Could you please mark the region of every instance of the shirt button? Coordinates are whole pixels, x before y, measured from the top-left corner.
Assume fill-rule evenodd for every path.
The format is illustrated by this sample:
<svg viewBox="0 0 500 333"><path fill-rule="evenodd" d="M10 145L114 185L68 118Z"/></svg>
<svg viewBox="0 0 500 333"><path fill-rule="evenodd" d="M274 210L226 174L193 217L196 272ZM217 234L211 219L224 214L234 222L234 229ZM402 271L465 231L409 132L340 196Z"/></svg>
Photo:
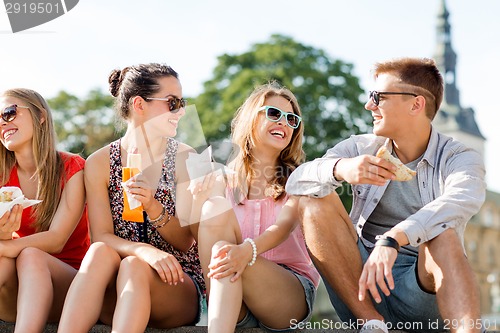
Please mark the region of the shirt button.
<svg viewBox="0 0 500 333"><path fill-rule="evenodd" d="M373 203L378 203L378 199L373 199Z"/></svg>

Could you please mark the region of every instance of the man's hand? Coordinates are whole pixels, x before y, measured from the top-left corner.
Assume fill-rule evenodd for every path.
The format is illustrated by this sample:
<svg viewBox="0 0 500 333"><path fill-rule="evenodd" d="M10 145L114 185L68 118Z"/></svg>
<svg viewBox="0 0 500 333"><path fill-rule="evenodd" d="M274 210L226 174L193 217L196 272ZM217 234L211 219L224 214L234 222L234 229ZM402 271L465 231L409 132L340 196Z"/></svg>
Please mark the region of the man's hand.
<svg viewBox="0 0 500 333"><path fill-rule="evenodd" d="M386 296L390 296L390 290L394 290L394 280L392 274L392 269L398 253L396 249L386 246L375 246L372 252L368 258L363 268L359 282L359 292L358 296L360 301L364 301L366 294L366 290L369 290L373 298L377 303L381 303L381 298L377 288L377 284Z"/></svg>
<svg viewBox="0 0 500 333"><path fill-rule="evenodd" d="M379 186L383 186L387 180L391 180L395 179L396 166L384 159L369 155L362 155L352 158L343 158L338 161L333 171L334 177L338 180L343 180L353 185L360 184L369 184Z"/></svg>

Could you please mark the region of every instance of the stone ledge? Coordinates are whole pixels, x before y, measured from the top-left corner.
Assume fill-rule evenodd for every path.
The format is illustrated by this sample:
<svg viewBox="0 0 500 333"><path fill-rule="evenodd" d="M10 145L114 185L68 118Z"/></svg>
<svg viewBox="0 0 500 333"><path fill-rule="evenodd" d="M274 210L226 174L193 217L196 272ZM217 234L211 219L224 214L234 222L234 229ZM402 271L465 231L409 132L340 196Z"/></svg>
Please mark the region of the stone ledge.
<svg viewBox="0 0 500 333"><path fill-rule="evenodd" d="M147 328L145 333L207 333L207 326L184 326L173 329L161 329ZM324 329L313 329L309 330L295 330L294 333L357 333L357 330ZM106 325L95 325L88 333L111 333L111 327ZM10 333L14 332L14 324L10 323L0 322L0 333ZM244 329L237 329L235 333L267 333L266 331L256 328L248 328ZM53 324L50 324L45 327L44 333L57 333L57 325ZM406 333L405 331L393 330L390 333ZM500 333L500 331L487 331L494 333Z"/></svg>
<svg viewBox="0 0 500 333"><path fill-rule="evenodd" d="M171 329L159 329L147 328L145 333L207 333L207 326L184 326L179 328ZM332 333L330 332L339 333L357 333L357 330L338 330L335 329L331 330L297 330L293 332L298 333L321 333L325 332ZM111 327L106 325L95 325L88 333L111 333ZM0 333L10 333L14 332L14 323L6 323L0 322ZM234 332L241 333L267 333L266 331L256 328L238 329ZM44 331L44 333L57 333L57 325L53 324L49 324ZM391 333L405 333L402 331L391 331Z"/></svg>

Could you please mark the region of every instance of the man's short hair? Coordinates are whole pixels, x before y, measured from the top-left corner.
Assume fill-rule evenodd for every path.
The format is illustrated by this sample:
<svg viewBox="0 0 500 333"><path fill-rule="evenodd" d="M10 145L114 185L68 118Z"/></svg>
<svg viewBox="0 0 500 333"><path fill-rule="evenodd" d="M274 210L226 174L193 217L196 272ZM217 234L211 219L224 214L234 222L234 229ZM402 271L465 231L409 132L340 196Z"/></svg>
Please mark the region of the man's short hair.
<svg viewBox="0 0 500 333"><path fill-rule="evenodd" d="M415 94L422 95L426 100L426 114L429 119L433 120L442 102L444 91L444 83L443 78L433 59L425 58L401 58L388 61L376 63L374 67L374 78L381 74L387 73L398 77L402 86L407 90L412 89Z"/></svg>

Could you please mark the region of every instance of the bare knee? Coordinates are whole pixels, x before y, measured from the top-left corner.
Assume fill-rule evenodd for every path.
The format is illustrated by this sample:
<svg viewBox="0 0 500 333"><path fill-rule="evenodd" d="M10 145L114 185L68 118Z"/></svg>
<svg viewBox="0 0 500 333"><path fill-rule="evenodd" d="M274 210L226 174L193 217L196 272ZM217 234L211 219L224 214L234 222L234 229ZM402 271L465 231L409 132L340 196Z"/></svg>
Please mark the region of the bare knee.
<svg viewBox="0 0 500 333"><path fill-rule="evenodd" d="M147 273L147 270L150 266L145 262L138 258L134 256L128 256L121 260L119 268L119 276L126 276L130 278L134 277L138 277L142 273Z"/></svg>
<svg viewBox="0 0 500 333"><path fill-rule="evenodd" d="M201 212L201 219L200 217L201 226L225 226L228 222L229 217L229 213L232 212L232 207L230 202L225 198L221 196L217 196L209 199L203 204Z"/></svg>
<svg viewBox="0 0 500 333"><path fill-rule="evenodd" d="M454 229L448 229L431 240L421 245L419 255L419 275L425 287L429 288L432 290L438 288L441 284L442 279L448 274L453 274L457 268L463 268L469 265L464 253L462 245L457 233ZM421 268L425 272L420 272Z"/></svg>
<svg viewBox="0 0 500 333"><path fill-rule="evenodd" d="M214 257L223 246L233 244L231 243L226 241L220 240L222 241L217 241L212 247L212 257Z"/></svg>
<svg viewBox="0 0 500 333"><path fill-rule="evenodd" d="M312 221L318 223L334 220L342 220L340 219L335 219L334 216L339 216L346 215L345 209L337 193L334 192L329 195L322 198L315 198L307 196L300 196L298 207L300 215L302 218L303 223L308 223Z"/></svg>
<svg viewBox="0 0 500 333"><path fill-rule="evenodd" d="M427 251L434 262L441 266L448 264L454 265L461 261L466 261L463 247L458 235L454 229L448 229L425 244Z"/></svg>
<svg viewBox="0 0 500 333"><path fill-rule="evenodd" d="M45 264L45 259L49 254L37 248L29 247L22 250L18 256L16 260L16 267L18 271L26 267L31 267L31 268L39 266Z"/></svg>
<svg viewBox="0 0 500 333"><path fill-rule="evenodd" d="M87 255L93 257L105 257L112 256L116 254L116 250L115 250L104 242L96 242L91 244L87 252Z"/></svg>
<svg viewBox="0 0 500 333"><path fill-rule="evenodd" d="M96 242L91 244L82 262L81 266L80 271L85 271L93 267L100 269L108 267L118 267L121 259L117 252L112 248L108 245L102 242Z"/></svg>

